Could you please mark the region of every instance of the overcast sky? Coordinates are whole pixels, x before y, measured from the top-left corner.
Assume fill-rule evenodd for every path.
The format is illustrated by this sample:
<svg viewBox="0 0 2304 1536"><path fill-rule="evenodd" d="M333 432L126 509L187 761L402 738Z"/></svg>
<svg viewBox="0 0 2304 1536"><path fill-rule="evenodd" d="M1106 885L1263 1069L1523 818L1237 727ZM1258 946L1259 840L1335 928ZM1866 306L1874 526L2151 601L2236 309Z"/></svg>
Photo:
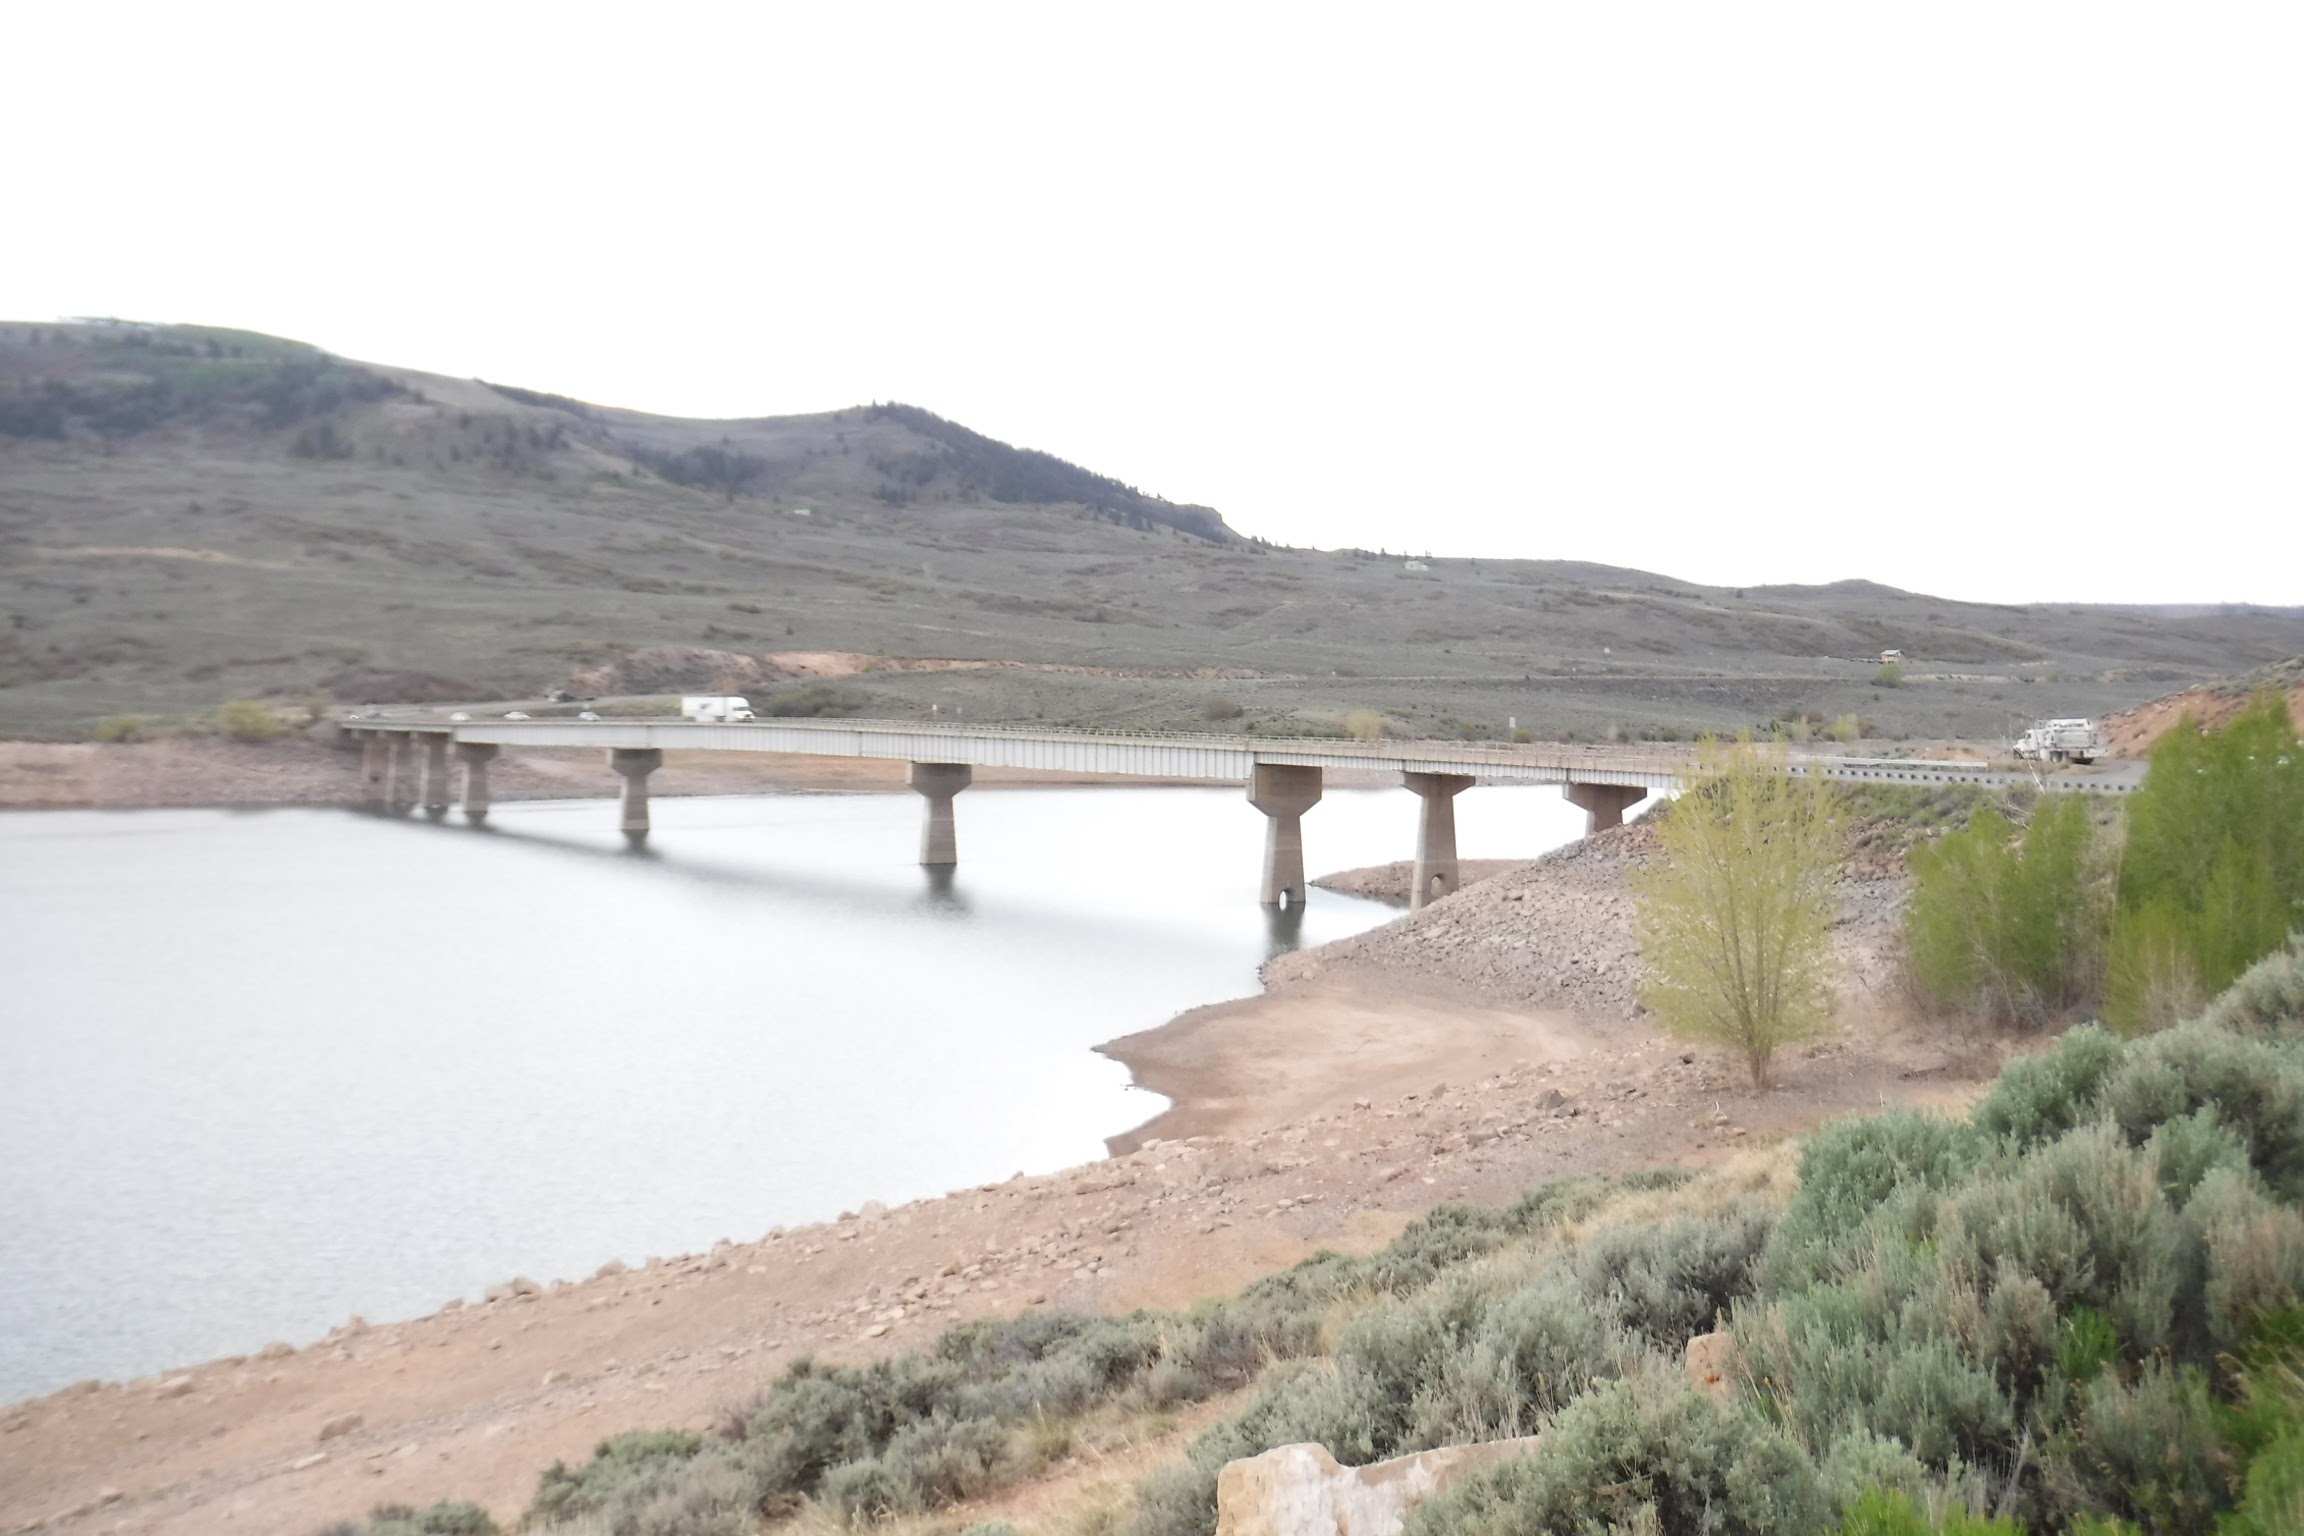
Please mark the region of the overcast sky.
<svg viewBox="0 0 2304 1536"><path fill-rule="evenodd" d="M251 327L362 357L680 415L766 415L897 398L1227 516L1237 528L1293 544L1611 561L1727 584L1865 577L1971 599L2304 602L2304 9L2291 5L1506 5L496 4L70 3L0 7L0 129L12 151L0 238L0 318L94 314Z"/></svg>

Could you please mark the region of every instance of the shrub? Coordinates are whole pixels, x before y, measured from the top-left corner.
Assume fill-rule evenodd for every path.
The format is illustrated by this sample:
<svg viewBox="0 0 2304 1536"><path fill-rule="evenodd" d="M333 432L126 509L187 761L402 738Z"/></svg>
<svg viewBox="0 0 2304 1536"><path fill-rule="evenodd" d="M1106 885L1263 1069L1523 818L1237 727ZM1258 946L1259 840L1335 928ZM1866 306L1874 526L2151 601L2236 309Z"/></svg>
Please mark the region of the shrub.
<svg viewBox="0 0 2304 1536"><path fill-rule="evenodd" d="M272 739L282 734L284 728L277 714L271 707L253 699L236 699L227 702L217 710L216 720L219 730L228 738L241 741L260 741Z"/></svg>
<svg viewBox="0 0 2304 1536"><path fill-rule="evenodd" d="M146 724L141 717L133 715L116 715L98 721L91 731L96 742L111 744L135 742L144 739L147 733Z"/></svg>
<svg viewBox="0 0 2304 1536"><path fill-rule="evenodd" d="M1886 688L1901 687L1906 678L1900 665L1889 663L1879 667L1873 675L1872 682L1875 687Z"/></svg>
<svg viewBox="0 0 2304 1536"><path fill-rule="evenodd" d="M855 714L862 706L860 698L849 690L831 683L819 681L770 695L762 712L771 717L798 718L836 718Z"/></svg>
<svg viewBox="0 0 2304 1536"><path fill-rule="evenodd" d="M2131 1049L2101 1095L2108 1114L2132 1144L2141 1145L2164 1123L2207 1109L2245 1145L2252 1168L2287 1199L2304 1196L2304 1063L2294 1048L2212 1030L2195 1024L2169 1031Z"/></svg>
<svg viewBox="0 0 2304 1536"><path fill-rule="evenodd" d="M2130 1030L2161 1027L2236 981L2255 961L2279 948L2291 930L2304 924L2304 759L2284 697L2268 692L2213 734L2202 734L2187 717L2154 744L2151 773L2127 804L2127 838L2120 875L2107 1012L2113 1023Z"/></svg>
<svg viewBox="0 0 2304 1536"><path fill-rule="evenodd" d="M329 1527L321 1536L501 1536L501 1530L480 1506L460 1501L442 1501L420 1511L406 1505L387 1505L374 1508L365 1526L342 1523Z"/></svg>
<svg viewBox="0 0 2304 1536"><path fill-rule="evenodd" d="M2009 1138L2021 1148L2055 1138L2095 1115L2102 1086L2124 1058L2126 1048L2117 1038L2094 1026L2082 1026L2067 1032L2050 1052L2010 1062L1971 1114L1972 1124L1990 1136Z"/></svg>
<svg viewBox="0 0 2304 1536"><path fill-rule="evenodd" d="M1240 718L1245 712L1243 706L1230 697L1218 695L1206 699L1201 708L1202 717L1207 720L1215 721Z"/></svg>
<svg viewBox="0 0 2304 1536"><path fill-rule="evenodd" d="M2217 1431L2207 1378L2200 1369L2148 1360L2132 1385L2106 1370L2078 1391L2078 1406L2070 1428L2051 1443L2044 1455L2046 1482L2065 1508L2138 1521L2148 1530L2170 1536L2208 1536L2229 1499L2225 1479L2228 1461Z"/></svg>
<svg viewBox="0 0 2304 1536"><path fill-rule="evenodd" d="M2202 1013L2201 1022L2206 1027L2250 1034L2279 1033L2304 1035L2304 932L2291 934L2286 946L2256 962Z"/></svg>
<svg viewBox="0 0 2304 1536"><path fill-rule="evenodd" d="M1856 714L1842 714L1833 720L1830 727L1830 734L1835 741L1845 744L1855 743L1866 734L1864 723Z"/></svg>
<svg viewBox="0 0 2304 1536"><path fill-rule="evenodd" d="M1608 1227L1584 1244L1576 1265L1577 1279L1587 1298L1610 1322L1667 1354L1682 1350L1691 1336L1708 1331L1751 1286L1752 1271L1776 1226L1773 1213L1741 1205L1725 1216L1651 1225Z"/></svg>
<svg viewBox="0 0 2304 1536"><path fill-rule="evenodd" d="M1756 1418L1719 1407L1661 1373L1600 1386L1561 1412L1547 1428L1542 1455L1506 1461L1411 1511L1403 1536L1515 1536L1534 1531L1602 1535L1615 1532L1652 1532L1659 1536L1754 1536L1815 1530L1829 1517L1821 1480L1788 1436Z"/></svg>
<svg viewBox="0 0 2304 1536"><path fill-rule="evenodd" d="M1813 1134L1802 1151L1799 1183L1782 1223L1778 1248L1792 1254L1818 1253L1858 1231L1896 1190L1909 1184L1944 1191L1966 1177L1981 1155L1974 1135L1968 1126L1917 1111L1905 1110L1839 1122Z"/></svg>
<svg viewBox="0 0 2304 1536"><path fill-rule="evenodd" d="M1875 1489L1860 1496L1840 1527L1840 1536L2026 1536L2023 1527L2011 1518L1983 1518L1955 1508L1939 1520L1930 1518L1912 1494Z"/></svg>
<svg viewBox="0 0 2304 1536"><path fill-rule="evenodd" d="M1657 834L1665 858L1634 876L1642 957L1648 970L1642 997L1673 1033L1727 1046L1742 1055L1755 1086L1765 1086L1776 1050L1823 1027L1826 1015L1827 931L1835 911L1830 890L1842 853L1842 822L1832 785L1823 778L1791 775L1781 762L1747 741L1729 747L1709 742L1699 757L1699 786L1676 801Z"/></svg>
<svg viewBox="0 0 2304 1536"><path fill-rule="evenodd" d="M1925 992L1941 1005L1970 1009L2003 1021L2035 1023L2079 1001L2093 989L2105 918L2091 870L2092 825L2082 796L2057 794L2040 802L2019 832L1994 806L1980 807L1967 827L1913 850L1910 861L1915 884L1904 920L1911 970Z"/></svg>
<svg viewBox="0 0 2304 1536"><path fill-rule="evenodd" d="M543 1473L530 1512L534 1519L559 1520L606 1511L672 1489L685 1469L706 1448L703 1436L685 1431L635 1431L604 1440L596 1447L593 1458L575 1469L557 1461Z"/></svg>
<svg viewBox="0 0 2304 1536"><path fill-rule="evenodd" d="M1366 741L1382 740L1387 734L1387 728L1381 712L1372 709L1362 708L1348 712L1344 721L1345 730L1351 738Z"/></svg>

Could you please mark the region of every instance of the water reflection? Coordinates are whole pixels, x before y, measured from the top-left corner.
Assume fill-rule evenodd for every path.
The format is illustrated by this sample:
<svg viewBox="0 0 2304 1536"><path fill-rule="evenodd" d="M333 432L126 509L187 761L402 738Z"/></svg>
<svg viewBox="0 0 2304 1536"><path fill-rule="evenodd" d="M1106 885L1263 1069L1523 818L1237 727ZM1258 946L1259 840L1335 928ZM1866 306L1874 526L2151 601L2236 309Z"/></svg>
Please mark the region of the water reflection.
<svg viewBox="0 0 2304 1536"><path fill-rule="evenodd" d="M891 1202L1101 1156L1103 1141L1163 1107L1091 1047L1203 1004L1249 993L1266 958L1385 922L1392 911L1315 889L1303 907L1268 911L1255 902L1262 820L1233 790L983 791L962 802L968 863L921 869L916 796L786 796L658 801L647 847L629 851L608 802L500 803L483 826L371 811L41 812L0 817L0 1232L0 1401L91 1375L119 1376L320 1333L349 1315L407 1316L518 1272L544 1280L829 1215L869 1197ZM1316 869L1403 857L1416 810L1406 793L1333 792L1305 823ZM1539 851L1581 824L1553 795L1459 800L1466 855Z"/></svg>

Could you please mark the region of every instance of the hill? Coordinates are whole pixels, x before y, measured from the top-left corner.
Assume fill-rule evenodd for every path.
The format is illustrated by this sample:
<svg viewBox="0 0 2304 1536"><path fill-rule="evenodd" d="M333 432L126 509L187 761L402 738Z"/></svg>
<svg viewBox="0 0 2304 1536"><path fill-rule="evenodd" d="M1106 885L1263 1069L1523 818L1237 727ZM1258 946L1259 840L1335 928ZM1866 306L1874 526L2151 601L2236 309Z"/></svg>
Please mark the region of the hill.
<svg viewBox="0 0 2304 1536"><path fill-rule="evenodd" d="M1867 583L1729 590L1567 560L1406 560L1376 552L1281 550L1235 532L1214 509L1170 503L1045 453L1011 447L915 407L878 403L799 417L699 422L610 408L516 387L349 361L288 340L193 326L0 324L0 732L75 736L106 715L194 716L227 698L527 698L566 683L649 672L649 688L704 687L722 669L764 681L848 673L835 707L1156 728L1227 718L1264 731L1334 730L1347 710L1375 707L1412 732L1672 735L1801 713L1866 716L1883 735L1994 735L2035 714L2102 713L2304 651L2304 616L2269 610L2167 614L2069 606L2001 607L1950 602ZM1874 686L1881 649L1906 653L1905 687ZM640 652L697 659L693 679L629 662Z"/></svg>
<svg viewBox="0 0 2304 1536"><path fill-rule="evenodd" d="M2159 738L2187 715L2203 729L2219 729L2260 691L2271 690L2285 694L2292 717L2304 722L2304 656L2296 656L2257 669L2243 676L2187 689L2145 703L2107 718L2101 726L2111 756L2145 758Z"/></svg>

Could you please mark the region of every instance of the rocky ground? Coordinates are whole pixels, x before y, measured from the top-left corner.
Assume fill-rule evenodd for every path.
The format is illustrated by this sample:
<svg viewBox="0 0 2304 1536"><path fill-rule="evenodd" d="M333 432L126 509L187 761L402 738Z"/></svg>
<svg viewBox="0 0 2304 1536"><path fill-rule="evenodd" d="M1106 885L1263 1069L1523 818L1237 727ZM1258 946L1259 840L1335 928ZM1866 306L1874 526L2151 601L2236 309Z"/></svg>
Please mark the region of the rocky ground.
<svg viewBox="0 0 2304 1536"><path fill-rule="evenodd" d="M1588 1022L1628 1022L1640 1018L1636 903L1627 876L1656 856L1655 828L1644 819L1588 837L1483 880L1402 919L1326 946L1277 958L1266 970L1271 987L1359 985L1442 994L1487 1005L1568 1013ZM1850 1005L1887 1003L1873 995L1902 904L1902 875L1882 860L1853 870L1839 883L1840 918L1833 934Z"/></svg>
<svg viewBox="0 0 2304 1536"><path fill-rule="evenodd" d="M373 1326L354 1319L327 1339L0 1408L0 1531L161 1533L308 1532L381 1503L473 1497L505 1517L523 1508L542 1469L626 1428L709 1425L803 1355L850 1362L922 1345L958 1319L1047 1307L1099 1311L1188 1306L1326 1247L1367 1252L1440 1200L1501 1201L1560 1173L1714 1161L1860 1108L1960 1100L1999 1066L1998 1050L1931 1033L1851 981L1839 1032L1781 1057L1775 1087L1755 1093L1738 1063L1659 1037L1636 1011L1627 871L1652 851L1651 831L1635 823L1502 874L1365 935L1274 963L1269 997L1202 1011L1110 1050L1180 1095L1172 1123L1206 1127L1140 1142L1107 1161L714 1248L549 1289L509 1280L486 1303ZM1851 974L1874 972L1896 905L1893 881L1851 881L1839 943ZM1177 1453L1190 1423L1126 1452L1129 1469Z"/></svg>
<svg viewBox="0 0 2304 1536"><path fill-rule="evenodd" d="M1359 896L1402 907L1409 906L1413 893L1414 861L1399 862L1339 872L1310 881L1313 885L1344 894ZM1503 859L1474 860L1459 861L1459 889L1524 866L1525 860Z"/></svg>

